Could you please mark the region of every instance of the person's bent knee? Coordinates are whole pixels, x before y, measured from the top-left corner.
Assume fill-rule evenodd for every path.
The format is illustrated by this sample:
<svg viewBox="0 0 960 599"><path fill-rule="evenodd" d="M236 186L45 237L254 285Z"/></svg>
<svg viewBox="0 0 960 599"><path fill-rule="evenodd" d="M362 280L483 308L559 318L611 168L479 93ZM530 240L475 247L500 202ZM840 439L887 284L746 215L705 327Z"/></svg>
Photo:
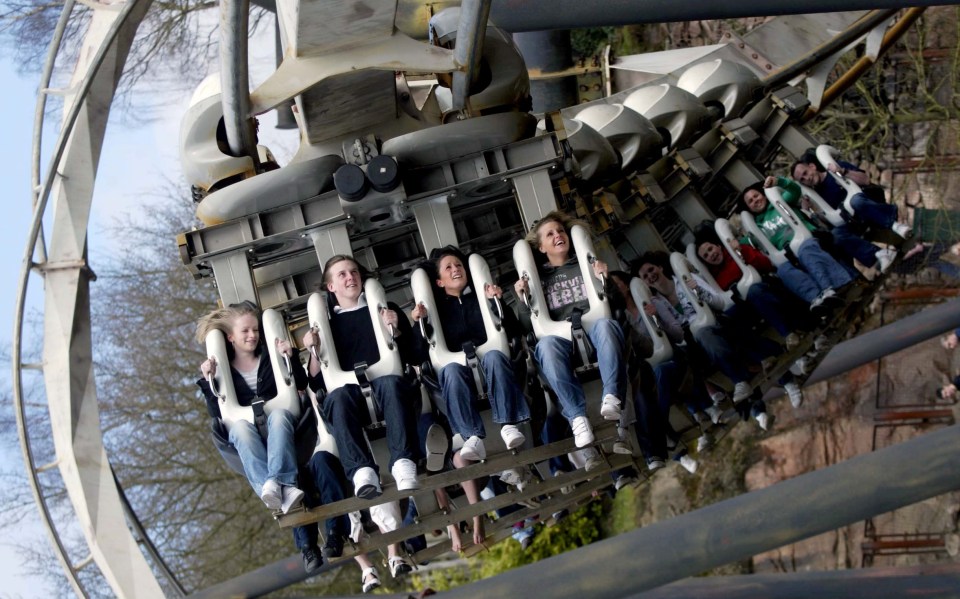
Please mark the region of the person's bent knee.
<svg viewBox="0 0 960 599"><path fill-rule="evenodd" d="M492 366L510 366L511 364L509 357L499 350L491 350L484 355L483 360L484 365L490 364Z"/></svg>
<svg viewBox="0 0 960 599"><path fill-rule="evenodd" d="M275 426L288 426L292 428L297 420L291 411L284 409L276 409L269 412L268 417L268 427L272 428Z"/></svg>
<svg viewBox="0 0 960 599"><path fill-rule="evenodd" d="M250 441L255 439L259 441L260 437L259 433L255 425L245 420L238 420L231 423L229 427L228 440L234 445L241 443Z"/></svg>
<svg viewBox="0 0 960 599"><path fill-rule="evenodd" d="M543 366L545 361L548 363L566 356L566 352L565 344L570 342L558 336L551 335L539 339L534 349L534 353L539 363Z"/></svg>

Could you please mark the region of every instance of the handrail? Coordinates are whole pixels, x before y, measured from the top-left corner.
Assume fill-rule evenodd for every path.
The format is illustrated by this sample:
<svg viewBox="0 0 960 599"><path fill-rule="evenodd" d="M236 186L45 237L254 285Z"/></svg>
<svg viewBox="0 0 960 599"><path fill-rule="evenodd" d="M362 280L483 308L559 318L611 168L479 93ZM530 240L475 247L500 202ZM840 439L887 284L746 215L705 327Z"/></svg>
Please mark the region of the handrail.
<svg viewBox="0 0 960 599"><path fill-rule="evenodd" d="M33 191L33 203L36 204L40 185L41 155L43 124L46 112L46 101L54 67L63 39L68 21L74 5L74 0L65 0L63 8L54 31L41 76L34 117L32 158L31 165L31 187Z"/></svg>

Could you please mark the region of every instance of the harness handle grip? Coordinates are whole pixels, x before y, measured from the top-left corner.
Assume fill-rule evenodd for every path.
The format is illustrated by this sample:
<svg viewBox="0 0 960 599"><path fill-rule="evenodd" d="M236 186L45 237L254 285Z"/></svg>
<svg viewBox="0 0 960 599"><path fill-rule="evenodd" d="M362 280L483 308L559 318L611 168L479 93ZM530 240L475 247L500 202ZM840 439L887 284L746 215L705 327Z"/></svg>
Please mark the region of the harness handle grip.
<svg viewBox="0 0 960 599"><path fill-rule="evenodd" d="M388 344L388 349L392 351L394 349L396 342L396 328L391 324L386 325L389 336ZM381 304L378 304L377 309L378 314L381 314L389 308Z"/></svg>
<svg viewBox="0 0 960 599"><path fill-rule="evenodd" d="M216 377L212 373L208 373L206 379L211 390L218 399L222 401L226 399L225 394L221 392L217 383L216 382Z"/></svg>
<svg viewBox="0 0 960 599"><path fill-rule="evenodd" d="M539 311L533 308L532 303L532 299L530 295L529 289L524 291L521 295L520 299L524 304L530 311L533 316L536 317L539 315ZM530 276L525 270L521 275L521 279L529 282Z"/></svg>
<svg viewBox="0 0 960 599"><path fill-rule="evenodd" d="M281 354L282 361L281 362L282 377L286 386L290 386L292 383L292 365L290 356L286 354Z"/></svg>

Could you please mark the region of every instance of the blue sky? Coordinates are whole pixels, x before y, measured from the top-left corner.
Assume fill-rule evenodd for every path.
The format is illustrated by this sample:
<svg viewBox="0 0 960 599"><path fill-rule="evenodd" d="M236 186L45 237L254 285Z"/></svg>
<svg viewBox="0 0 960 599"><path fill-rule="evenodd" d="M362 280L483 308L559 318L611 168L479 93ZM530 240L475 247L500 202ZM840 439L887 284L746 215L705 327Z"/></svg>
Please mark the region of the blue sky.
<svg viewBox="0 0 960 599"><path fill-rule="evenodd" d="M6 116L6 140L0 147L0 159L5 166L0 172L0 185L5 197L4 217L0 221L0 275L6 283L4 292L0 294L0 343L8 348L12 335L16 287L29 224L31 219L30 200L31 145L36 83L17 75L14 65L7 56L0 61L0 80L4 85L2 113ZM32 580L22 573L21 557L10 544L24 542L37 547L42 543L49 548L49 543L40 526L38 513L32 510L24 522L5 528L4 538L0 545L0 576L5 582L1 597L41 597L46 586L43 581ZM4 446L0 449L4 470L23 473L24 469L19 446ZM9 386L9 372L5 366L0 378L5 386ZM6 411L10 409L9 405L2 408ZM27 485L25 474L22 483Z"/></svg>

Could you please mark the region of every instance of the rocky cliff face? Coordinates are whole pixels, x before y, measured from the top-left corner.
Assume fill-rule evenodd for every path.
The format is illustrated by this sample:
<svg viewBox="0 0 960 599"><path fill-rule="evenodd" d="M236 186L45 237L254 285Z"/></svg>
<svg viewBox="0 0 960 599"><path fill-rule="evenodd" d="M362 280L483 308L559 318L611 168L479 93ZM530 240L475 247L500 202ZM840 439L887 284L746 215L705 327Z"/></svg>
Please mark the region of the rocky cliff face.
<svg viewBox="0 0 960 599"><path fill-rule="evenodd" d="M845 375L806 389L806 403L798 410L791 410L781 402L777 407L778 423L773 433L758 441L759 459L746 470L744 479L747 490L759 489L783 480L845 460L857 455L894 444L943 424L930 424L915 426L875 427L875 417L885 409L910 404L935 405L935 389L943 383L950 368L950 357L937 340L931 340L850 372ZM753 559L753 570L759 572L858 568L864 565L865 522L858 522L844 528L757 556ZM872 521L877 534L919 533L946 534L947 545L955 543L960 494L954 493L879 516ZM939 553L874 557L875 565L908 565L950 558L949 554Z"/></svg>
<svg viewBox="0 0 960 599"><path fill-rule="evenodd" d="M801 408L793 410L785 398L772 401L768 409L777 416L773 430L765 434L753 423L736 423L712 451L700 457L701 469L692 476L678 466L671 466L635 492L636 523L641 526L841 462L860 454L897 443L943 424L875 428L875 416L882 410L906 404L923 404L936 407L935 391L957 367L960 356L952 356L934 339L867 365L836 378L805 389L805 402ZM857 523L717 569L710 574L730 574L859 568L864 566L865 522ZM946 550L924 554L874 557L875 566L896 566L957 559L960 494L954 492L873 519L875 534L932 533L946 542ZM881 310L886 323L924 307L918 305L899 307L888 304L867 320L866 327L879 326ZM956 405L950 407L957 420L960 410Z"/></svg>

